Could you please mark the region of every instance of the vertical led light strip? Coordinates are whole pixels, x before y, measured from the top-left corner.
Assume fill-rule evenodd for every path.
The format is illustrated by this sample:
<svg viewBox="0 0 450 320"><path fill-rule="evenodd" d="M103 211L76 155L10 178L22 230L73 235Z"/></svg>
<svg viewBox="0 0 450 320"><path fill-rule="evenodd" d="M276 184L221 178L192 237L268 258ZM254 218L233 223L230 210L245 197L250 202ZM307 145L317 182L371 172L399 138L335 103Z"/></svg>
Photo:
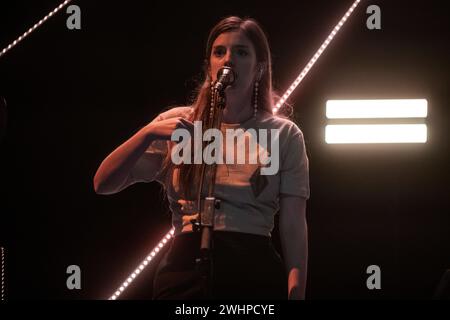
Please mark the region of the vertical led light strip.
<svg viewBox="0 0 450 320"><path fill-rule="evenodd" d="M152 260L157 254L167 243L174 235L174 228L172 228L164 237L159 243L133 272L129 276L115 292L108 300L116 300L137 277Z"/></svg>
<svg viewBox="0 0 450 320"><path fill-rule="evenodd" d="M3 247L1 247L1 301L5 301L5 251Z"/></svg>
<svg viewBox="0 0 450 320"><path fill-rule="evenodd" d="M34 31L51 17L59 11L65 6L73 0L66 0L57 7L42 19L15 40L6 47L0 52L0 58L8 51L10 50Z"/></svg>
<svg viewBox="0 0 450 320"><path fill-rule="evenodd" d="M423 99L380 99L376 100L331 100L327 101L326 110L326 118L339 122L327 125L325 129L325 141L329 144L376 143L425 143L427 140L427 128L426 124L422 123L427 116L428 112L428 107L427 100ZM368 118L371 123L365 123Z"/></svg>
<svg viewBox="0 0 450 320"><path fill-rule="evenodd" d="M280 99L272 110L275 115L280 108L300 83L302 80L310 70L327 47L352 13L361 0L356 0L343 16L338 23L333 29L317 51L310 60L306 66L299 75Z"/></svg>

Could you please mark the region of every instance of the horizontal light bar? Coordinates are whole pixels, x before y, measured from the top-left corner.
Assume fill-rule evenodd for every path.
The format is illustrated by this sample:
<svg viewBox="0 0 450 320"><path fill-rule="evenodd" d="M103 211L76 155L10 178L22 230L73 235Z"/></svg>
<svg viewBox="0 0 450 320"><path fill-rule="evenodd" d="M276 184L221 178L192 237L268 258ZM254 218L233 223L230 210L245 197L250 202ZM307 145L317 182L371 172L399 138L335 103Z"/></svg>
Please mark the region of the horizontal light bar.
<svg viewBox="0 0 450 320"><path fill-rule="evenodd" d="M341 144L364 143L425 143L427 140L427 126L424 124L403 124L401 125L327 125L325 128L325 141L329 144Z"/></svg>
<svg viewBox="0 0 450 320"><path fill-rule="evenodd" d="M377 100L328 100L326 104L326 115L328 119L359 118L427 118L427 99L379 99Z"/></svg>

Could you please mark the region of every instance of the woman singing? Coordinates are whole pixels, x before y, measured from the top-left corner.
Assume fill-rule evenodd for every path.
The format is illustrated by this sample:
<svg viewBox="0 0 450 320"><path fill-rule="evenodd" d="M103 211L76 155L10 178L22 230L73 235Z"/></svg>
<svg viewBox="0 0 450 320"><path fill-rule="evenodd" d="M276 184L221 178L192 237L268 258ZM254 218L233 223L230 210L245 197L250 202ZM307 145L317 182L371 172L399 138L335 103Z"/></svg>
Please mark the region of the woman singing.
<svg viewBox="0 0 450 320"><path fill-rule="evenodd" d="M95 191L100 194L114 194L135 183L157 181L163 186L169 202L175 234L168 250L158 266L153 285L153 299L205 299L209 298L256 299L304 299L307 276L308 245L307 241L306 202L309 197L309 176L308 161L302 132L295 123L286 118L272 114L274 95L272 88L271 54L266 36L256 20L228 17L219 22L211 31L207 41L203 82L192 105L183 107L176 107L161 113L151 122L111 153L100 165L94 179ZM208 120L212 96L211 87L216 83L218 71L224 67L232 68L236 76L234 83L225 89L225 103L220 130L223 134L223 142L229 132L233 132L242 143L223 143L223 161L216 165L214 196L220 201L215 208L212 238L212 266L210 296L205 296L205 289L196 264L200 249L200 233L195 223L200 216L197 201L202 164L192 162L175 164L171 151L177 144L171 140L172 134L176 129L185 129L194 133L194 123L206 124ZM274 215L279 212L279 229L283 260L272 245L271 234L274 227ZM252 163L248 160L264 149L271 163ZM245 161L235 161L240 150L245 154ZM249 148L250 144L256 141L260 149ZM202 200L208 188L202 187ZM233 151L234 158L226 155ZM263 144L264 136L268 142Z"/></svg>

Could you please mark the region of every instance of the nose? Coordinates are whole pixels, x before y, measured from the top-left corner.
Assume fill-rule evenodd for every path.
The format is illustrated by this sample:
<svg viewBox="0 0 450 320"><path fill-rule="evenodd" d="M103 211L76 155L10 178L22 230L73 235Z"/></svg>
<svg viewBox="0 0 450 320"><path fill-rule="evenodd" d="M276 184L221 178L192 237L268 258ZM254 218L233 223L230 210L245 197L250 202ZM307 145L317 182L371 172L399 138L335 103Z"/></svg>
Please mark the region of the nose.
<svg viewBox="0 0 450 320"><path fill-rule="evenodd" d="M232 53L231 50L229 50L226 55L225 58L224 66L231 67L235 66L234 65L234 58Z"/></svg>

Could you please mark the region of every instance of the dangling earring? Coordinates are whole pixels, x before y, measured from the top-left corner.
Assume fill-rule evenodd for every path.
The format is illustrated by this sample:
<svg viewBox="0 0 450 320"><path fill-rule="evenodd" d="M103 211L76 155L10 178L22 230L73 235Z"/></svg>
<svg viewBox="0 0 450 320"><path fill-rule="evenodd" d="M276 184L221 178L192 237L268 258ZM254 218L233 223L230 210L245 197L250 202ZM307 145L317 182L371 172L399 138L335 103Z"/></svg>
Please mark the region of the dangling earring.
<svg viewBox="0 0 450 320"><path fill-rule="evenodd" d="M214 83L212 80L210 83L210 110L209 117L212 118L213 111L215 103L214 97L215 99L214 92Z"/></svg>
<svg viewBox="0 0 450 320"><path fill-rule="evenodd" d="M258 108L258 99L259 87L259 83L262 78L263 73L264 71L263 67L260 67L259 70L257 78L254 84L254 93L253 102L254 112L253 116L255 119L257 114Z"/></svg>
<svg viewBox="0 0 450 320"><path fill-rule="evenodd" d="M259 85L259 81L256 81L254 85L254 93L253 104L254 110L253 117L256 118L256 116L258 109L258 95Z"/></svg>

